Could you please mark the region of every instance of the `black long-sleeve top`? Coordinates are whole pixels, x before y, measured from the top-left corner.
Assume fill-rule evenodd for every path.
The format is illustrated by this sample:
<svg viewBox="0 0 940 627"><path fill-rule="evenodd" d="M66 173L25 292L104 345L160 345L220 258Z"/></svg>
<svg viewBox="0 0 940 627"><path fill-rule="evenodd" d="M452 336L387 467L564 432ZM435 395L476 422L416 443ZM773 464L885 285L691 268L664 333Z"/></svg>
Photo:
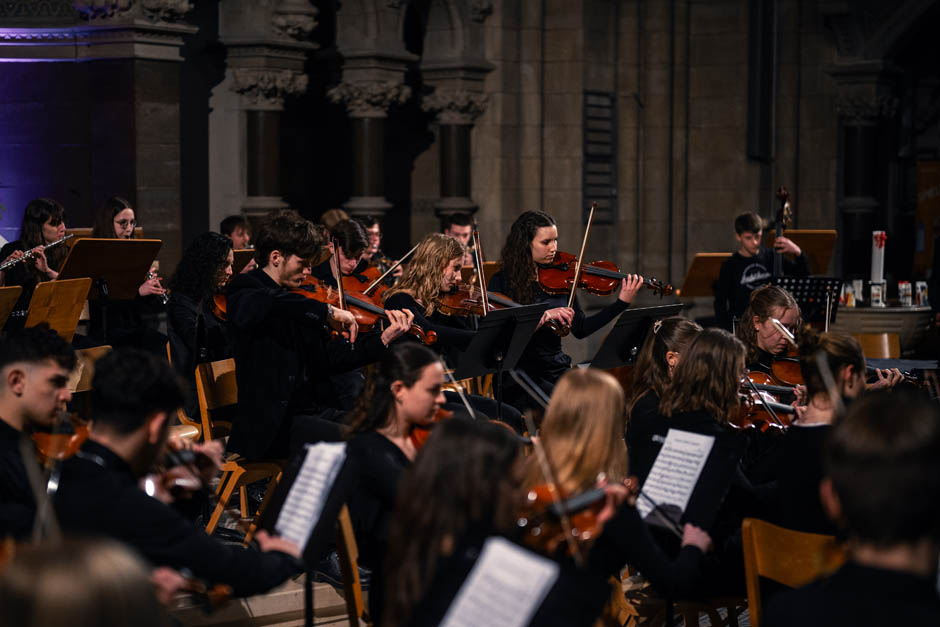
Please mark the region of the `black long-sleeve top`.
<svg viewBox="0 0 940 627"><path fill-rule="evenodd" d="M662 418L659 413L658 408L660 399L651 389L638 399L631 410L625 433L631 475L636 475L641 485L645 481L654 462L664 438L662 431Z"/></svg>
<svg viewBox="0 0 940 627"><path fill-rule="evenodd" d="M230 584L238 597L257 594L271 589L302 570L301 564L291 556L278 552L266 552L225 544L207 535L203 529L185 520L171 507L149 496L138 487L137 478L128 464L111 450L93 441L87 441L79 454L63 464L60 484L55 497L55 507L64 531L78 534L107 536L121 541L135 549L155 566L168 566L175 569L187 568L197 577L212 583Z"/></svg>
<svg viewBox="0 0 940 627"><path fill-rule="evenodd" d="M410 310L415 316L414 323L422 328L425 332L434 331L437 335L437 341L430 347L444 354L453 366L455 362L453 358L456 352L465 350L476 333L469 326L467 318L448 316L436 311L429 316L424 315L425 308L418 304L412 296L403 292L399 292L389 297L385 302L385 308L393 310Z"/></svg>
<svg viewBox="0 0 940 627"><path fill-rule="evenodd" d="M17 263L4 271L3 286L20 286L22 290L11 314L4 326L4 330L8 332L20 330L24 327L25 321L32 295L40 280L47 280L45 276L40 274L35 268L33 260ZM17 251L25 252L30 249L20 240L15 240L4 245L0 250L0 262L4 261L10 255Z"/></svg>
<svg viewBox="0 0 940 627"><path fill-rule="evenodd" d="M26 436L3 420L0 420L0 537L11 536L16 539L22 539L30 534L35 516L36 504L29 484L20 450L20 440Z"/></svg>
<svg viewBox="0 0 940 627"><path fill-rule="evenodd" d="M715 287L714 307L716 316L720 325L728 330L732 329L732 317L740 318L748 305L751 292L755 289L770 282L773 275L774 249L762 247L754 257L744 257L737 251L722 264L718 281ZM783 272L785 276L805 277L811 274L808 257L802 251L799 256L792 260L783 255Z"/></svg>
<svg viewBox="0 0 940 627"><path fill-rule="evenodd" d="M553 385L571 366L571 359L562 350L561 338L544 326L536 331L520 358L518 366L537 381L541 379ZM571 327L571 332L574 337L580 339L588 336L600 329L629 307L629 304L617 299L599 311L589 316L584 313L576 297L573 304L575 314ZM549 308L567 307L567 295L552 295L544 292L538 284L534 283L533 288L535 296L534 302L547 303ZM503 272L497 272L491 279L488 285L488 290L505 294L512 299L517 299L517 295L511 293Z"/></svg>

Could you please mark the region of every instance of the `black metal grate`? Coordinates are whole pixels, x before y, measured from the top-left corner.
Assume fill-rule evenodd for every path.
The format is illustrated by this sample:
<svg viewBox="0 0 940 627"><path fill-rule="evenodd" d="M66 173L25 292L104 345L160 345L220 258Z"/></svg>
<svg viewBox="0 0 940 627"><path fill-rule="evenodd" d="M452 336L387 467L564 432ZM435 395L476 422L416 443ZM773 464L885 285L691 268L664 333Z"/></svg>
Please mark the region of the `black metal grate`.
<svg viewBox="0 0 940 627"><path fill-rule="evenodd" d="M583 111L583 162L582 185L582 221L586 223L592 202L597 202L598 207L594 217L595 224L613 224L616 214L617 179L616 174L616 148L617 126L614 94L607 92L585 91Z"/></svg>

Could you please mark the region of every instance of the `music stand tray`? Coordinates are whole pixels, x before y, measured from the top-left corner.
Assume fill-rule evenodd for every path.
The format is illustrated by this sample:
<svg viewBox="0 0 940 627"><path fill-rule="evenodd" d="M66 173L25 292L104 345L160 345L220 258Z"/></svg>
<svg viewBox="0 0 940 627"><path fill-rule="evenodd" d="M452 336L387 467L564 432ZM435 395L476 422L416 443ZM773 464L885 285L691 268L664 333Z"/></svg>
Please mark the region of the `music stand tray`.
<svg viewBox="0 0 940 627"><path fill-rule="evenodd" d="M514 368L535 331L543 313L548 307L546 302L492 311L480 320L478 330L466 350L460 353L454 375L454 379L465 379L508 370Z"/></svg>
<svg viewBox="0 0 940 627"><path fill-rule="evenodd" d="M711 297L714 293L714 285L718 281L721 267L725 260L731 257L731 253L697 253L691 263L680 290L676 291L676 295L686 298L705 297Z"/></svg>
<svg viewBox="0 0 940 627"><path fill-rule="evenodd" d="M249 263L255 254L255 249L235 249L233 252L233 276L240 274L242 271Z"/></svg>
<svg viewBox="0 0 940 627"><path fill-rule="evenodd" d="M831 289L831 297L830 324L834 323L836 315L843 282L843 278L831 277L774 277L773 285L780 287L791 293L800 308L803 321L824 324L827 295L827 290Z"/></svg>
<svg viewBox="0 0 940 627"><path fill-rule="evenodd" d="M22 286L9 286L5 287L0 287L0 328L4 327L12 312L22 292Z"/></svg>
<svg viewBox="0 0 940 627"><path fill-rule="evenodd" d="M76 242L69 252L62 266L58 280L89 277L94 280L94 288L89 295L90 299L99 298L101 289L107 290L105 296L112 300L130 300L136 297L138 288L146 278L148 272L162 245L162 241L155 239L121 239L85 238Z"/></svg>
<svg viewBox="0 0 940 627"><path fill-rule="evenodd" d="M42 282L37 285L32 295L25 324L26 329L45 322L65 340L71 342L79 322L80 317L92 283L91 278L70 279Z"/></svg>
<svg viewBox="0 0 940 627"><path fill-rule="evenodd" d="M682 303L633 309L629 309L622 313L614 326L605 339L594 358L590 361L589 366L593 368L607 370L634 362L643 343L654 322L664 318L678 315L684 307Z"/></svg>

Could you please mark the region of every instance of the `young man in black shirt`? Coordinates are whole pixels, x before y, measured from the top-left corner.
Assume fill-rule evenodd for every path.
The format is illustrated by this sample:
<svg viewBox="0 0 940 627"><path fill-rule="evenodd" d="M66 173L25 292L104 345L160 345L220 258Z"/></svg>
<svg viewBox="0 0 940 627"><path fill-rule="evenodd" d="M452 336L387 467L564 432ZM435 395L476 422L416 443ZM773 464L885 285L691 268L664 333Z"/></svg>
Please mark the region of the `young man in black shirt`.
<svg viewBox="0 0 940 627"><path fill-rule="evenodd" d="M825 451L825 477L820 487L820 496L829 516L843 528L847 536L848 563L831 576L797 590L783 592L772 598L766 610L767 627L798 625L802 627L865 625L940 625L940 597L936 588L940 540L940 414L935 405L923 399L896 393L876 393L853 404L846 415L835 423Z"/></svg>
<svg viewBox="0 0 940 627"><path fill-rule="evenodd" d="M98 360L93 381L92 400L94 415L89 438L76 455L63 464L59 486L55 496L55 507L63 530L74 534L107 536L121 541L135 549L153 565L188 570L195 576L211 584L220 583L231 585L236 595L243 596L265 592L301 571L300 549L288 541L262 533L256 536L260 550L225 544L207 535L203 529L189 522L171 506L140 489L139 481L165 452L170 420L185 399L182 384L167 362L140 350L127 348L115 351Z"/></svg>
<svg viewBox="0 0 940 627"><path fill-rule="evenodd" d="M29 536L32 529L36 510L36 503L28 481L24 463L36 463L34 459L24 460L21 454L21 440L28 437L27 432L37 427L50 428L71 397L67 384L69 375L75 366L76 356L71 346L55 332L43 326L22 330L0 342L0 537L9 536L19 539Z"/></svg>
<svg viewBox="0 0 940 627"><path fill-rule="evenodd" d="M783 253L783 274L787 276L805 277L810 275L809 259L793 241L785 237L776 238L773 249L762 247L763 227L762 219L755 212L740 214L735 220L736 239L739 246L738 250L723 263L716 286L714 306L718 325L732 331L732 320L740 318L747 306L751 291L770 282L773 275L774 253Z"/></svg>

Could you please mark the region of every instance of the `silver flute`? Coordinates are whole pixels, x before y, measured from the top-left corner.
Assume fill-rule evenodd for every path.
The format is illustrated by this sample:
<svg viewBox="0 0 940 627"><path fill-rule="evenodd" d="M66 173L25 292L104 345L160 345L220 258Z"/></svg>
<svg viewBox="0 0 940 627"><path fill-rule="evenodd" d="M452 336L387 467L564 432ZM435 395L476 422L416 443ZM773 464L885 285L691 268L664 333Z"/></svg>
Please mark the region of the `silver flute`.
<svg viewBox="0 0 940 627"><path fill-rule="evenodd" d="M10 260L0 264L0 271L4 271L10 267L33 257L35 248L33 248L25 252L24 256ZM53 247L73 237L75 234L69 234L53 242L43 246L43 251Z"/></svg>

